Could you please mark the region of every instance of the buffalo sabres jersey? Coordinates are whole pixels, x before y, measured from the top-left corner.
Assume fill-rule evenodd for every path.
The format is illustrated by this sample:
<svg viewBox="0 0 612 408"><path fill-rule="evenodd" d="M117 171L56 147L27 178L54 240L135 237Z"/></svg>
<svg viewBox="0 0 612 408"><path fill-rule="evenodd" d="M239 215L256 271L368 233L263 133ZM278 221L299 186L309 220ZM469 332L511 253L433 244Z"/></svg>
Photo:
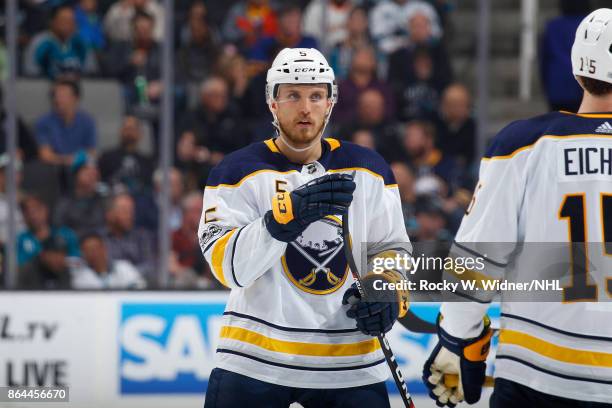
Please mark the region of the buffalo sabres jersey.
<svg viewBox="0 0 612 408"><path fill-rule="evenodd" d="M559 280L561 290L556 290L557 301L542 301L533 293L529 301L505 301L502 293L501 327L495 365L495 376L511 380L542 392L576 400L612 402L612 166L612 114L574 114L563 112L554 112L539 117L512 123L498 134L482 161L479 180L472 203L463 219L453 250L480 256L485 259L485 275L496 279L512 277L519 282L554 277ZM444 303L441 312L444 317L442 326L452 334L466 338L476 335L490 299L481 296L477 303Z"/></svg>
<svg viewBox="0 0 612 408"><path fill-rule="evenodd" d="M288 386L310 388L336 388L351 387L379 382L387 378L388 370L377 339L358 332L355 321L346 316L347 307L341 305L343 294L354 283L343 252L342 219L338 216L330 216L311 224L295 241L288 243L275 240L266 229L263 219L276 193L292 190L314 179L333 172L355 173L356 190L349 210L352 251L359 264L362 243L368 243L367 252L394 250L410 252L404 225L398 189L389 167L380 156L371 150L333 139L323 139L320 160L305 165L290 163L278 149L273 140L253 144L228 155L210 174L204 196L204 205L199 231L200 244L215 277L231 291L224 315L216 357L218 367L263 381Z"/></svg>

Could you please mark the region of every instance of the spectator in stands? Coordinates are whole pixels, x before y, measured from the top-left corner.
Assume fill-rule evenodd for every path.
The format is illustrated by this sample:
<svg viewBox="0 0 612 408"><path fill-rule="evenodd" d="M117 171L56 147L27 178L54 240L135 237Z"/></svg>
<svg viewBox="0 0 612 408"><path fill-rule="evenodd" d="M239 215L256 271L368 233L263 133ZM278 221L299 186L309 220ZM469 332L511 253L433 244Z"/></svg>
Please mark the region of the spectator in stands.
<svg viewBox="0 0 612 408"><path fill-rule="evenodd" d="M225 80L229 87L231 97L238 101L243 97L249 84L249 74L246 59L241 55L237 53L222 53L216 62L215 70L215 75L220 76Z"/></svg>
<svg viewBox="0 0 612 408"><path fill-rule="evenodd" d="M31 132L20 116L17 116L17 155L19 159L25 162L28 162L37 158L38 156L38 146ZM7 142L8 138L6 132L6 110L4 109L2 89L0 86L0 155L1 155L7 152Z"/></svg>
<svg viewBox="0 0 612 408"><path fill-rule="evenodd" d="M0 154L0 245L6 242L8 237L9 219L8 215L9 211L9 204L8 197L6 193L7 175L9 160L9 156L6 154ZM18 206L15 210L15 224L17 233L21 232L25 226L22 214ZM17 186L19 186L21 179L21 162L17 160L16 167L16 178Z"/></svg>
<svg viewBox="0 0 612 408"><path fill-rule="evenodd" d="M428 122L420 121L411 121L405 127L403 137L403 145L404 157L399 159L409 164L414 170L416 177L414 188L416 194L434 197L439 200L445 215L445 229L456 233L471 197L470 193L466 188L472 189L474 185L469 185L465 179L465 173L454 158L435 147L435 127Z"/></svg>
<svg viewBox="0 0 612 408"><path fill-rule="evenodd" d="M401 87L405 87L407 82L414 81L416 74L414 61L419 53L426 51L431 61L432 71L430 81L438 87L444 88L452 79L452 70L450 64L450 59L443 44L434 34L432 21L430 16L426 12L419 11L412 14L410 18L406 20L409 31L409 35L407 44L391 54L389 58L389 67L387 76L387 80L395 86Z"/></svg>
<svg viewBox="0 0 612 408"><path fill-rule="evenodd" d="M414 173L407 163L399 161L395 161L390 164L391 169L397 182L400 195L403 216L406 229L409 234L415 229L415 209L416 195L415 186L416 178Z"/></svg>
<svg viewBox="0 0 612 408"><path fill-rule="evenodd" d="M378 50L384 54L388 55L408 44L408 32L406 22L416 13L420 13L426 15L431 23L432 35L436 38L440 38L442 31L439 22L438 16L435 9L431 4L418 0L384 0L379 2L371 11L370 16L370 31Z"/></svg>
<svg viewBox="0 0 612 408"><path fill-rule="evenodd" d="M347 77L355 51L362 48L371 46L368 28L368 18L367 11L361 7L354 7L350 13L346 25L346 29L348 33L343 41L335 46L331 51L329 59L331 67L333 68L337 81L344 79Z"/></svg>
<svg viewBox="0 0 612 408"><path fill-rule="evenodd" d="M223 36L226 40L235 44L242 50L246 50L253 46L263 37L272 37L276 35L278 30L278 23L276 14L270 5L268 0L242 0L236 2L227 15L223 27Z"/></svg>
<svg viewBox="0 0 612 408"><path fill-rule="evenodd" d="M204 0L193 0L191 3L183 2L175 8L175 30L178 34L178 44L181 46L187 45L191 41L192 33L190 24L197 20L204 22L209 33L217 41L221 41L221 34L217 32L216 26L210 18L207 5L206 5ZM177 11L182 7L186 7L184 13Z"/></svg>
<svg viewBox="0 0 612 408"><path fill-rule="evenodd" d="M385 83L377 78L377 64L374 48L365 47L355 51L351 64L351 68L347 79L340 81L339 86L339 100L333 112L335 122L347 122L351 121L355 118L356 106L361 94L367 90L371 89L375 89L382 94L385 105L384 112L387 118L393 117L395 108L391 91Z"/></svg>
<svg viewBox="0 0 612 408"><path fill-rule="evenodd" d="M338 132L343 139L347 139L359 131L366 131L372 134L377 151L386 158L390 157L387 150L396 137L396 126L393 121L387 119L388 116L385 111L385 103L383 95L378 89L373 88L367 90L360 94L357 103L357 114L356 118L342 126ZM396 149L393 146L391 150Z"/></svg>
<svg viewBox="0 0 612 408"><path fill-rule="evenodd" d="M254 65L258 65L262 69L269 65L280 50L287 47L296 48L318 48L317 41L312 37L302 34L302 13L300 7L294 3L288 2L278 11L279 26L277 34L273 36L267 36L258 41L251 49L249 53L249 58Z"/></svg>
<svg viewBox="0 0 612 408"><path fill-rule="evenodd" d="M572 112L577 112L582 99L583 91L575 79L572 70L571 57L571 50L577 28L584 17L592 10L590 1L559 0L559 7L561 15L547 22L541 39L540 68L541 81L551 110L564 110Z"/></svg>
<svg viewBox="0 0 612 408"><path fill-rule="evenodd" d="M195 190L202 191L206 185L208 175L213 166L209 163L210 155L210 151L204 146L197 145L195 134L192 132L185 132L180 139L177 145L176 152L175 166L181 171L185 180L185 185L188 190Z"/></svg>
<svg viewBox="0 0 612 408"><path fill-rule="evenodd" d="M39 159L45 163L69 166L74 162L76 156L86 154L94 157L96 150L96 126L92 116L79 108L80 92L79 84L71 80L60 79L53 84L51 92L53 110L39 118L36 124L35 134L39 146L38 149Z"/></svg>
<svg viewBox="0 0 612 408"><path fill-rule="evenodd" d="M94 233L90 233L82 237L81 242L81 249L82 257L84 262L71 269L72 281L72 288L77 289L144 289L146 286L146 282L133 264L126 260L116 259L116 260L109 257L107 246L102 236Z"/></svg>
<svg viewBox="0 0 612 408"><path fill-rule="evenodd" d="M66 237L61 234L53 233L43 240L39 247L39 253L34 257L20 267L18 275L18 289L41 290L66 290L71 289L70 269L67 257L70 253L70 248L72 244L67 241Z"/></svg>
<svg viewBox="0 0 612 408"><path fill-rule="evenodd" d="M124 193L119 193L111 198L108 202L106 213L106 226L101 232L102 237L105 239L110 259L117 260L126 260L134 264L140 273L147 281L152 282L155 278L156 245L153 233L145 229L135 226L135 212L134 200L131 195Z"/></svg>
<svg viewBox="0 0 612 408"><path fill-rule="evenodd" d="M43 75L50 79L55 79L62 75L72 75L77 77L84 73L93 73L96 69L93 56L89 54L87 46L83 40L76 32L75 14L72 8L68 6L60 6L53 11L49 30L41 33L33 38L25 54L24 67L26 74L36 76Z"/></svg>
<svg viewBox="0 0 612 408"><path fill-rule="evenodd" d="M439 198L425 195L426 196L418 196L415 205L415 212L414 223L408 231L410 239L419 250L420 256L428 258L443 258L447 256L449 252L449 244L452 238L445 228L446 222L446 216ZM430 265L430 268L417 270L415 274L410 278L415 280L424 279L442 281L445 272L442 265Z"/></svg>
<svg viewBox="0 0 612 408"><path fill-rule="evenodd" d="M305 10L303 20L303 33L316 39L322 50L327 53L337 45L345 41L348 35L347 26L348 17L352 7L352 0L314 0L309 3Z"/></svg>
<svg viewBox="0 0 612 408"><path fill-rule="evenodd" d="M407 161L415 170L417 178L417 188L420 179L426 177L434 183L432 190L445 196L449 187L453 186L458 176L458 172L454 160L435 147L435 128L431 123L422 121L415 120L410 122L405 126L403 134L403 141L404 155L403 160ZM443 180L444 184L435 185L435 179Z"/></svg>
<svg viewBox="0 0 612 408"><path fill-rule="evenodd" d="M453 238L446 229L446 214L443 207L443 203L438 198L430 196L420 196L416 199L415 206L416 230L412 231L410 238L411 242L424 242L447 241Z"/></svg>
<svg viewBox="0 0 612 408"><path fill-rule="evenodd" d="M177 257L177 262L183 267L187 267L194 271L200 276L204 276L208 271L199 245L198 234L198 230L200 219L202 212L202 193L195 191L186 195L182 200L182 221L180 227L172 233L172 249ZM207 278L212 278L212 276L207 276ZM210 279L211 283L215 279Z"/></svg>
<svg viewBox="0 0 612 408"><path fill-rule="evenodd" d="M71 170L74 177L74 186L70 195L61 197L55 208L54 215L54 225L64 225L72 229L76 233L78 237L82 237L87 234L100 229L104 226L104 196L100 193L99 176L99 172L94 161L84 159L71 166Z"/></svg>
<svg viewBox="0 0 612 408"><path fill-rule="evenodd" d="M191 133L194 135L197 145L206 149L199 149L206 159L202 161L212 165L218 164L225 155L247 144L244 127L242 127L239 109L231 102L227 83L221 77L211 76L202 83L200 90L200 105L193 111L186 114L181 121L181 135L179 139L179 143Z"/></svg>
<svg viewBox="0 0 612 408"><path fill-rule="evenodd" d="M96 52L102 50L105 45L105 40L101 20L97 10L98 2L97 0L80 0L74 10L76 23L78 34L87 46L88 50Z"/></svg>
<svg viewBox="0 0 612 408"><path fill-rule="evenodd" d="M267 71L265 69L250 79L245 91L240 101L240 106L249 129L249 136L252 141L261 141L269 138L275 134L275 129L272 124L273 118L266 101L265 94L260 90L265 89L266 83L266 77Z"/></svg>
<svg viewBox="0 0 612 408"><path fill-rule="evenodd" d="M38 256L42 249L42 243L49 238L57 236L61 237L65 243L67 256L78 257L79 255L78 239L73 231L65 226L54 226L50 225L49 209L46 203L37 197L32 195L26 197L22 200L21 207L27 227L28 228L17 236L17 259L19 265L23 265Z"/></svg>
<svg viewBox="0 0 612 408"><path fill-rule="evenodd" d="M413 214L415 201L416 201L415 186L416 177L413 171L407 163L399 161L395 161L390 164L391 169L397 182L402 204L408 211L406 211L412 218Z"/></svg>
<svg viewBox="0 0 612 408"><path fill-rule="evenodd" d="M106 183L112 186L119 184L126 186L130 192L135 193L151 186L154 163L151 158L139 152L139 145L143 136L140 120L136 116L126 115L123 120L120 132L120 141L117 147L102 153L98 162L99 167L102 180Z"/></svg>
<svg viewBox="0 0 612 408"><path fill-rule="evenodd" d="M409 121L415 119L429 118L435 115L439 106L440 95L444 89L445 83L437 80L434 73L435 69L431 56L427 48L416 48L412 54L411 59L412 66L410 70L405 72L402 81L393 83L393 87L398 107L398 119L402 121Z"/></svg>
<svg viewBox="0 0 612 408"><path fill-rule="evenodd" d="M187 22L187 26L184 33L182 46L178 51L177 56L178 70L180 75L184 80L192 82L200 82L206 78L212 71L215 63L219 56L221 51L219 38L216 37L206 19L206 8L203 2L198 1L193 3L190 9Z"/></svg>
<svg viewBox="0 0 612 408"><path fill-rule="evenodd" d="M110 42L127 42L133 39L134 34L133 27L133 20L136 14L146 14L151 17L152 31L153 38L157 41L161 41L164 33L164 8L155 0L119 0L111 6L104 18L104 25L105 33Z"/></svg>
<svg viewBox="0 0 612 408"><path fill-rule="evenodd" d="M171 231L174 231L180 227L182 223L182 213L183 215L182 202L183 196L185 191L184 182L182 175L176 168L171 168L169 173L170 193L169 225ZM163 178L161 168L155 171L153 178L154 180L154 190L157 195L157 200L159 203L161 194Z"/></svg>
<svg viewBox="0 0 612 408"><path fill-rule="evenodd" d="M159 101L162 92L161 75L161 50L160 46L153 36L154 20L152 16L143 12L139 12L132 18L133 39L113 43L105 56L106 73L120 80L123 84L128 106Z"/></svg>
<svg viewBox="0 0 612 408"><path fill-rule="evenodd" d="M153 192L146 192L134 195L136 212L135 222L137 226L145 228L152 232L156 232L158 227L161 193L163 180L161 168L154 172L153 178L154 188ZM171 232L180 227L182 219L181 201L184 191L184 184L183 177L180 171L175 168L171 168L169 174L170 198L169 224Z"/></svg>
<svg viewBox="0 0 612 408"><path fill-rule="evenodd" d="M475 155L476 124L471 115L471 97L468 89L463 84L455 83L446 88L443 94L439 112L434 121L437 131L439 146L444 153L452 156L456 159L458 164L465 168L473 162Z"/></svg>
<svg viewBox="0 0 612 408"><path fill-rule="evenodd" d="M376 142L374 136L370 130L364 129L356 129L350 137L350 141L360 146L368 148L376 151Z"/></svg>
<svg viewBox="0 0 612 408"><path fill-rule="evenodd" d="M169 281L166 288L171 289L193 289L197 288L204 289L215 288L216 286L214 282L209 282L197 275L195 271L189 267L179 263L177 255L175 251L170 251L168 271L169 273ZM213 278L213 281L217 280Z"/></svg>

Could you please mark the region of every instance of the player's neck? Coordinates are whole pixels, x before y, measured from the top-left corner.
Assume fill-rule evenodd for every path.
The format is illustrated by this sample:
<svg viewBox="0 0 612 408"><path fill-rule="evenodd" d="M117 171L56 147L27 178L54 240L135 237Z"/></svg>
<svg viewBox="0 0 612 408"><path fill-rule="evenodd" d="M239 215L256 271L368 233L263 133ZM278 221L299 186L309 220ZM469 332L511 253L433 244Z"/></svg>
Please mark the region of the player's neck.
<svg viewBox="0 0 612 408"><path fill-rule="evenodd" d="M587 113L608 112L612 112L612 94L605 96L601 97L595 96L585 92L582 102L578 111L578 113Z"/></svg>
<svg viewBox="0 0 612 408"><path fill-rule="evenodd" d="M314 142L305 150L300 150L307 146L289 146L285 137L279 137L275 139L275 143L280 151L290 162L303 164L310 163L319 159L322 153L322 146L319 138Z"/></svg>

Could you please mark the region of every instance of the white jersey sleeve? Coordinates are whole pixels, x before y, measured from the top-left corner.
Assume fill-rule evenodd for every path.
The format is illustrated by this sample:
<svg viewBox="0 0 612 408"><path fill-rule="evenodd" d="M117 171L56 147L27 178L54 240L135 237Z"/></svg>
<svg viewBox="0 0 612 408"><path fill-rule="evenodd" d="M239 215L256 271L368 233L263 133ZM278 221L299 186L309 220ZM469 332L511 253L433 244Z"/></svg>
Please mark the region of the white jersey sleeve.
<svg viewBox="0 0 612 408"><path fill-rule="evenodd" d="M455 238L452 250L453 256L478 257L484 260L485 269L482 274L465 276L469 279L499 279L503 278L506 265L520 238L519 223L519 216L524 197L527 174L526 173L530 150L519 152L512 157L496 156L495 152L503 142L509 129L504 129L497 138L489 152L481 161L479 179L470 204ZM451 335L465 338L477 336L482 330L482 319L495 293L494 291L481 291L476 302L442 303L441 312L445 318L441 326Z"/></svg>
<svg viewBox="0 0 612 408"><path fill-rule="evenodd" d="M398 224L403 226L404 222L400 196L397 184L380 184L380 190L371 196L373 201L370 205L374 210L372 217L369 221L369 229L371 234L368 239L367 252L368 259L385 252L387 256L394 256L396 253L402 256L412 257L412 246L409 241L405 228L398 228ZM408 271L398 266L394 269L406 276ZM361 274L370 272L366 270Z"/></svg>
<svg viewBox="0 0 612 408"><path fill-rule="evenodd" d="M258 191L253 178L247 178L235 185L219 184L215 186L209 186L205 189L203 210L198 235L203 253L215 277L225 286L230 288L247 287L276 263L285 250L287 244L273 238L266 229L263 219L258 210ZM212 178L225 178L224 173L232 170L222 166L213 170L219 174L211 174Z"/></svg>

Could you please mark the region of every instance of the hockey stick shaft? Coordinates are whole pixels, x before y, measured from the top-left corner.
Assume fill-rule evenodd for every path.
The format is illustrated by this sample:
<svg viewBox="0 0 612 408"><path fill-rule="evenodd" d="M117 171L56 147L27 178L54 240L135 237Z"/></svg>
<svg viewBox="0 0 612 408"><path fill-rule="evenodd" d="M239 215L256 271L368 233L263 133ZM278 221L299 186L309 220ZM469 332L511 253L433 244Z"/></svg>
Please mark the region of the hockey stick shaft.
<svg viewBox="0 0 612 408"><path fill-rule="evenodd" d="M414 404L411 397L404 380L398 364L386 336L383 333L377 337L386 361L392 374L394 381L404 403L407 408L415 408ZM360 278L355 260L352 253L352 245L349 230L349 218L347 213L342 216L342 224L345 256L350 270L358 290L363 299L365 296L365 292L361 284Z"/></svg>

